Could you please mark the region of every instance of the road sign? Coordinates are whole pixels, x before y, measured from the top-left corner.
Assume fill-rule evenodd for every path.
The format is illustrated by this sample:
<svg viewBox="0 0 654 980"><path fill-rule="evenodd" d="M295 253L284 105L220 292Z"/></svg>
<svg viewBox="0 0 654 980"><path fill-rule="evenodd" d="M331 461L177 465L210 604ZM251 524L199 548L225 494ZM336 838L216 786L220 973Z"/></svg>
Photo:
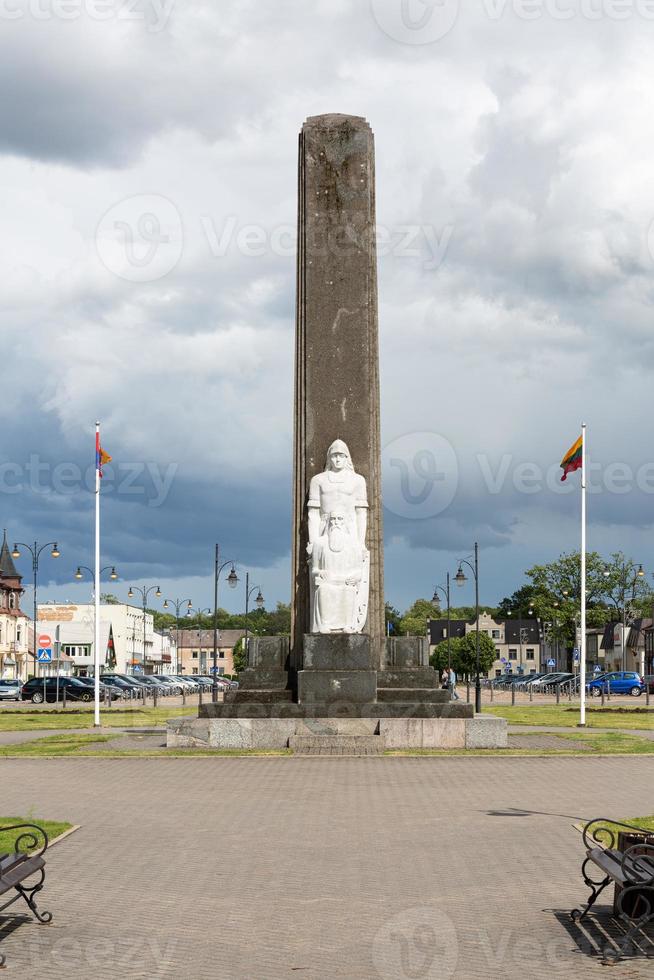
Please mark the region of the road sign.
<svg viewBox="0 0 654 980"><path fill-rule="evenodd" d="M601 673L602 669L599 665L595 665L593 669L593 672L596 673Z"/></svg>
<svg viewBox="0 0 654 980"><path fill-rule="evenodd" d="M43 649L48 648L52 646L52 640L50 635L46 634L41 634L38 638L38 647Z"/></svg>
<svg viewBox="0 0 654 980"><path fill-rule="evenodd" d="M141 666L137 665L133 667L133 672L136 673L140 673L144 670L143 669Z"/></svg>
<svg viewBox="0 0 654 980"><path fill-rule="evenodd" d="M43 663L50 663L52 660L52 648L39 648L38 652L37 657L38 662Z"/></svg>
<svg viewBox="0 0 654 980"><path fill-rule="evenodd" d="M578 663L580 658L580 654L578 649L576 647L573 651L573 659L575 663Z"/></svg>
<svg viewBox="0 0 654 980"><path fill-rule="evenodd" d="M501 659L502 664L503 663L507 663L507 659L503 657Z"/></svg>
<svg viewBox="0 0 654 980"><path fill-rule="evenodd" d="M547 662L547 666L549 667L553 667L556 666L555 660L551 659L550 658Z"/></svg>

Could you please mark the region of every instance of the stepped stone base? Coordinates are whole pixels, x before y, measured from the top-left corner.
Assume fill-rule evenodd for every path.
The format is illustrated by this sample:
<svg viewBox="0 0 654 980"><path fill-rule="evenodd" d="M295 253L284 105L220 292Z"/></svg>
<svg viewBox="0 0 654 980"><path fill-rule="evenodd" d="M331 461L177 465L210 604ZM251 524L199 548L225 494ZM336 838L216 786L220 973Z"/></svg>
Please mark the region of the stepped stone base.
<svg viewBox="0 0 654 980"><path fill-rule="evenodd" d="M175 718L168 723L167 746L171 748L182 747L206 747L244 749L283 749L289 747L303 751L308 746L325 747L325 751L314 754L332 754L329 745L367 748L364 754L373 754L368 749L375 745L375 755L387 749L462 748L502 748L507 746L507 722L503 719L482 716L470 717L429 717L335 718L325 717L200 717ZM328 741L296 741L296 739L324 739ZM333 754L347 754L340 749Z"/></svg>
<svg viewBox="0 0 654 980"><path fill-rule="evenodd" d="M382 753L386 749L471 748L494 748L507 746L507 727L505 719L474 715L473 705L451 700L449 692L440 689L436 672L429 666L426 639L418 637L388 639L385 665L377 671L369 635L309 635L305 636L303 668L297 673L297 700L293 700L289 671L289 645L287 637L257 637L250 640L249 657L250 667L241 673L239 690L227 694L223 703L203 703L196 718L177 718L168 723L167 747L207 747L241 749L292 749L300 754L369 755Z"/></svg>
<svg viewBox="0 0 654 980"><path fill-rule="evenodd" d="M276 718L299 719L345 719L416 718L473 718L474 706L461 701L444 703L391 701L387 702L359 703L347 701L315 702L300 704L290 701L275 701L269 700L252 700L243 702L205 703L199 708L198 716L202 719L261 719Z"/></svg>

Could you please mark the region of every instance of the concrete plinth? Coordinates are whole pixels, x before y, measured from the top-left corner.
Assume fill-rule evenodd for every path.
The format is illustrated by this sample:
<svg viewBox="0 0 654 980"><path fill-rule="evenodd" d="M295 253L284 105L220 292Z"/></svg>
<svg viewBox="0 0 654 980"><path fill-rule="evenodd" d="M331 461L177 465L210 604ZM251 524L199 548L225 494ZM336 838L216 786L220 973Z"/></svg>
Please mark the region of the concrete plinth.
<svg viewBox="0 0 654 980"><path fill-rule="evenodd" d="M245 718L241 717L179 718L168 722L167 746L171 748L184 747L255 749L315 748L310 754L374 754L378 754L386 749L482 749L507 748L507 722L503 719L483 716L469 717L436 717L334 718L326 717L275 717ZM357 745L362 751L353 752Z"/></svg>
<svg viewBox="0 0 654 980"><path fill-rule="evenodd" d="M477 715L466 722L466 740L465 747L469 749L484 748L508 748L508 734L507 723L505 719L481 715Z"/></svg>
<svg viewBox="0 0 654 980"><path fill-rule="evenodd" d="M289 746L295 754L301 755L358 756L383 754L385 747L384 739L378 735L294 735L289 740Z"/></svg>
<svg viewBox="0 0 654 980"><path fill-rule="evenodd" d="M311 703L330 704L343 701L354 704L375 703L377 691L377 675L373 667L373 656L369 634L306 634L303 642L304 668L297 675L298 686L297 691L299 704Z"/></svg>

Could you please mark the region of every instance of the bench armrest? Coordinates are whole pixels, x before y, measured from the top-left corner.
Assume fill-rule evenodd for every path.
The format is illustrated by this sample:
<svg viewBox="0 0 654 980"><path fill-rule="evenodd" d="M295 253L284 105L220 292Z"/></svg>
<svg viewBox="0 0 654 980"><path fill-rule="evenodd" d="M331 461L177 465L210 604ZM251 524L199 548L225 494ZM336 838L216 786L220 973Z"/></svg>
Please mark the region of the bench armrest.
<svg viewBox="0 0 654 980"><path fill-rule="evenodd" d="M49 844L49 839L45 830L37 825L28 823L14 825L0 826L0 832L16 830L25 830L16 839L14 847L16 853L31 854L31 856L40 856L44 854Z"/></svg>
<svg viewBox="0 0 654 980"><path fill-rule="evenodd" d="M641 843L636 843L627 848L622 856L621 864L626 881L632 885L638 885L649 888L654 886L654 842L645 841Z"/></svg>
<svg viewBox="0 0 654 980"><path fill-rule="evenodd" d="M625 832L638 835L643 837L643 845L654 844L654 834L635 826L606 818L594 818L583 827L583 837L584 845L590 850L597 846L607 849L618 850L618 834Z"/></svg>

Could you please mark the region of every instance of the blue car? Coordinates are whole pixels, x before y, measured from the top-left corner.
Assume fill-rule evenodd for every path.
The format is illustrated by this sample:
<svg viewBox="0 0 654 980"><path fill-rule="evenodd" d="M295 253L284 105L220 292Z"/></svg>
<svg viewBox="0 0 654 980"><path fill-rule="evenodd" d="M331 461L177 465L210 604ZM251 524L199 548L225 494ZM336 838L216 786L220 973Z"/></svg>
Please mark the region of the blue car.
<svg viewBox="0 0 654 980"><path fill-rule="evenodd" d="M600 675L588 684L587 688L591 696L600 697L602 692L608 693L609 687L612 694L629 694L633 696L640 696L645 689L644 682L638 673L626 671L617 671Z"/></svg>

